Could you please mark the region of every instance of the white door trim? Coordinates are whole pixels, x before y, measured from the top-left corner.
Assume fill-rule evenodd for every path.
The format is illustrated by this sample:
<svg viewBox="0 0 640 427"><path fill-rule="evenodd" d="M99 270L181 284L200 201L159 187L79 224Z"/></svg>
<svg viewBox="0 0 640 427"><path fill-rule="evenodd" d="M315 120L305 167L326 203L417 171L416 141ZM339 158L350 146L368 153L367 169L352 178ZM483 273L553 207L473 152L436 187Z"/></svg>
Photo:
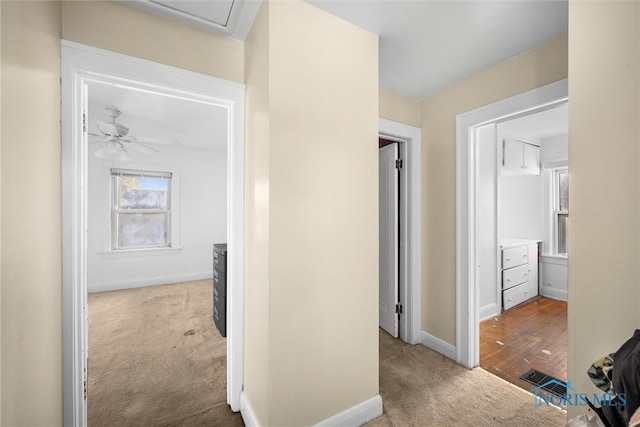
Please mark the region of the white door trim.
<svg viewBox="0 0 640 427"><path fill-rule="evenodd" d="M86 241L87 219L87 150L84 141L82 116L87 100L86 81L100 80L216 105L227 109L229 113L227 150L227 208L228 278L229 282L227 322L227 401L234 411L239 411L243 374L243 244L244 222L244 85L71 42L62 40L62 118L62 189L63 319L63 424L70 426L83 426L87 423L86 403L83 383L86 377L87 308L86 303L87 286Z"/></svg>
<svg viewBox="0 0 640 427"><path fill-rule="evenodd" d="M524 93L457 115L456 120L456 263L456 361L469 368L479 366L479 302L475 272L475 248L476 200L475 196L476 176L475 127L509 118L515 117L553 106L566 101L568 94L568 80L564 79Z"/></svg>
<svg viewBox="0 0 640 427"><path fill-rule="evenodd" d="M400 289L400 303L403 307L404 312L400 319L400 337L403 341L413 344L421 343L421 213L421 129L384 119L379 119L379 133L381 137L402 142L400 146L400 155L404 162L403 167L400 171L401 186L402 220L403 228L401 232L402 251L406 254L403 258L401 278Z"/></svg>

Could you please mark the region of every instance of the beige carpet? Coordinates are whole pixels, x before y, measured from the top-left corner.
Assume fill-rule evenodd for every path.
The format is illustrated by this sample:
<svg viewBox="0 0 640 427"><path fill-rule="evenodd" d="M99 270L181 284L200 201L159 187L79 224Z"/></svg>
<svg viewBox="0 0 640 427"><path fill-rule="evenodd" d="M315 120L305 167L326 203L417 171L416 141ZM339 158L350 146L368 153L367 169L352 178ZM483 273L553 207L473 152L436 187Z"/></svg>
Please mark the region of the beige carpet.
<svg viewBox="0 0 640 427"><path fill-rule="evenodd" d="M88 421L90 426L243 426L241 415L232 412L226 402L226 342L214 327L212 317L212 280L89 294L89 362Z"/></svg>
<svg viewBox="0 0 640 427"><path fill-rule="evenodd" d="M458 426L488 427L493 426L542 427L565 426L567 413L559 409L545 406L534 409L533 395L479 368L468 370L439 354L421 345L411 346L393 338L381 330L380 335L380 394L383 400L384 414L366 425L370 427L391 426L435 426L439 427Z"/></svg>
<svg viewBox="0 0 640 427"><path fill-rule="evenodd" d="M243 426L241 415L232 412L226 403L226 343L214 327L211 315L212 282L208 280L180 284L89 294L89 383L88 402L89 426ZM566 416L563 411L550 407L534 409L532 395L480 369L468 370L421 345L411 346L380 332L380 391L384 405L384 415L368 424L372 427L385 426L469 426L478 427L501 426L564 426Z"/></svg>

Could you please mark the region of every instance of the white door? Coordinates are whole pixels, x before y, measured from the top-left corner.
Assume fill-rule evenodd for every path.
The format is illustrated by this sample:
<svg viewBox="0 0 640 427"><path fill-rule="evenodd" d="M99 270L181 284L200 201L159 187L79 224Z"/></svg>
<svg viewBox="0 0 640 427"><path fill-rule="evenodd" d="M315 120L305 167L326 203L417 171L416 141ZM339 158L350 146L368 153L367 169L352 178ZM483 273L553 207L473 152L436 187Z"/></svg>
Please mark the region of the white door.
<svg viewBox="0 0 640 427"><path fill-rule="evenodd" d="M393 143L379 149L379 280L379 323L382 328L394 337L398 337L398 314L396 314L396 305L398 301L398 217L399 192L398 187L399 179L396 164L398 157L398 143Z"/></svg>

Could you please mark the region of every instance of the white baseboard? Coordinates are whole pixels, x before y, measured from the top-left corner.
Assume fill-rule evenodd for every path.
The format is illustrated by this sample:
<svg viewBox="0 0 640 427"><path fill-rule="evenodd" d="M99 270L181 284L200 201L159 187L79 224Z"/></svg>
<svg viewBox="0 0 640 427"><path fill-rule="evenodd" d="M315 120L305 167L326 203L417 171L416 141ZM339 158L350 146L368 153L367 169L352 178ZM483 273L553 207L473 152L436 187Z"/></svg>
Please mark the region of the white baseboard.
<svg viewBox="0 0 640 427"><path fill-rule="evenodd" d="M550 298L563 301L568 301L568 291L559 289L546 286L540 286L539 291L540 295Z"/></svg>
<svg viewBox="0 0 640 427"><path fill-rule="evenodd" d="M455 346L441 339L427 333L421 330L421 344L441 354L450 359L455 360L456 356L456 350Z"/></svg>
<svg viewBox="0 0 640 427"><path fill-rule="evenodd" d="M245 426L250 427L258 427L258 423L253 410L252 410L251 406L247 400L244 392L242 391L240 395L240 412L244 422Z"/></svg>
<svg viewBox="0 0 640 427"><path fill-rule="evenodd" d="M147 278L135 280L112 283L88 284L87 291L90 293L136 288L156 285L160 285L184 282L190 281L210 279L213 277L211 272L202 272L200 273L188 273L170 276Z"/></svg>
<svg viewBox="0 0 640 427"><path fill-rule="evenodd" d="M372 398L337 414L318 423L317 426L325 426L329 427L336 426L360 426L382 415L383 409L382 399L379 394ZM259 427L257 419L246 397L244 392L241 392L240 399L240 411L244 422L247 427Z"/></svg>
<svg viewBox="0 0 640 427"><path fill-rule="evenodd" d="M500 314L501 310L500 309L496 303L492 303L488 305L480 308L479 311L479 317L480 321L493 317L499 314Z"/></svg>
<svg viewBox="0 0 640 427"><path fill-rule="evenodd" d="M360 426L382 415L383 413L383 405L381 395L377 395L372 398L339 413L316 424L318 426L326 426L330 427L335 426Z"/></svg>

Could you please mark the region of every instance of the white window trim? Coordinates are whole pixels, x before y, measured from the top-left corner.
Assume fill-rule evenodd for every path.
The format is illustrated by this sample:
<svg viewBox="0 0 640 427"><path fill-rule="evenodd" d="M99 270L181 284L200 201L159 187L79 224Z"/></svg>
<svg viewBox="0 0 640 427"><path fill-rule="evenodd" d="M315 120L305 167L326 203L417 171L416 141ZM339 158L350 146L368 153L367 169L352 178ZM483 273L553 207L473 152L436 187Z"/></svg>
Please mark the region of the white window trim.
<svg viewBox="0 0 640 427"><path fill-rule="evenodd" d="M173 255L182 252L181 237L181 169L178 165L139 162L131 161L121 161L103 160L101 176L105 178L100 186L102 192L105 196L101 213L100 247L102 250L98 253L101 257L112 258L124 258L134 256L152 256ZM122 249L115 249L113 239L115 238L112 227L113 215L113 200L114 196L113 179L111 173L111 169L119 169L151 173L160 171L170 173L172 182L170 195L171 199L170 204L171 208L170 231L169 230L171 246L165 247L153 247Z"/></svg>
<svg viewBox="0 0 640 427"><path fill-rule="evenodd" d="M568 165L561 167L557 167L551 170L551 187L550 192L552 196L551 214L552 228L552 255L559 257L567 257L567 253L560 253L558 250L558 216L564 214L568 215L570 211L563 211L559 210L559 172L569 172Z"/></svg>
<svg viewBox="0 0 640 427"><path fill-rule="evenodd" d="M556 228L557 198L557 181L556 172L562 170L568 170L568 159L556 159L558 160L547 161L543 162L544 179L543 180L543 194L545 194L545 238L543 241L542 255L551 258L567 259L567 254L563 254L557 253L557 232Z"/></svg>
<svg viewBox="0 0 640 427"><path fill-rule="evenodd" d="M169 171L155 171L130 168L110 168L111 194L110 208L111 208L110 222L111 232L111 240L110 247L112 252L129 252L133 250L171 249L173 246L173 236L172 227L174 219L173 214L174 201L173 196L174 192L173 187L173 173ZM135 209L131 210L119 209L118 204L119 198L118 194L119 188L117 184L118 180L118 171L130 175L144 177L145 175L156 178L169 178L167 208L163 209ZM167 230L166 245L129 247L119 247L118 242L119 237L118 232L118 217L121 212L132 213L166 213L168 224Z"/></svg>

